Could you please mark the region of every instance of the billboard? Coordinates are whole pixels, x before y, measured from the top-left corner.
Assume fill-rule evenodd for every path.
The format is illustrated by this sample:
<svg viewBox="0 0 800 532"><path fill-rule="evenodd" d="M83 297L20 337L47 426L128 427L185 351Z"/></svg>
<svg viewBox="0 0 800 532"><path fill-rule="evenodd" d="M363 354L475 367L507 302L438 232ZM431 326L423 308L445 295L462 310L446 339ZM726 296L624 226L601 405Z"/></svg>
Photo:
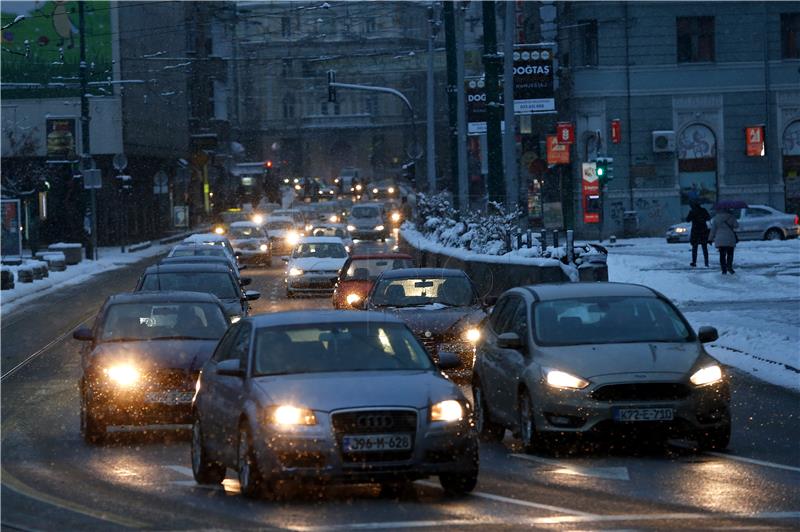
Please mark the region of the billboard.
<svg viewBox="0 0 800 532"><path fill-rule="evenodd" d="M585 224L594 223L599 223L601 214L600 209L600 196L601 192L600 185L596 172L596 163L582 163L582 180L583 220Z"/></svg>
<svg viewBox="0 0 800 532"><path fill-rule="evenodd" d="M555 113L553 55L550 48L542 47L528 47L523 45L517 47L513 53L514 77L514 114L522 114Z"/></svg>
<svg viewBox="0 0 800 532"><path fill-rule="evenodd" d="M482 79L469 79L465 81L466 110L468 127L467 130L468 135L474 135L485 134L487 130L486 115L486 95L485 84Z"/></svg>
<svg viewBox="0 0 800 532"><path fill-rule="evenodd" d="M3 83L50 84L41 88L3 88L2 98L21 99L66 97L77 97L81 95L77 80L79 69L78 1L27 1L5 0L0 5L0 17L4 29L1 34L3 52ZM112 47L111 6L108 0L85 2L86 57L89 65L89 81L104 81L112 76ZM100 87L90 87L89 92L99 96L105 94ZM24 18L14 23L20 15Z"/></svg>
<svg viewBox="0 0 800 532"><path fill-rule="evenodd" d="M3 257L18 256L22 256L22 237L21 233L20 200L11 200L3 199L0 204L1 208L0 213L2 225L2 229L0 237L0 244Z"/></svg>
<svg viewBox="0 0 800 532"><path fill-rule="evenodd" d="M546 135L546 151L547 163L551 165L558 164L570 164L570 145L560 143L557 135Z"/></svg>
<svg viewBox="0 0 800 532"><path fill-rule="evenodd" d="M76 120L72 118L48 118L46 121L46 152L48 159L54 160L71 161L77 160L76 132Z"/></svg>

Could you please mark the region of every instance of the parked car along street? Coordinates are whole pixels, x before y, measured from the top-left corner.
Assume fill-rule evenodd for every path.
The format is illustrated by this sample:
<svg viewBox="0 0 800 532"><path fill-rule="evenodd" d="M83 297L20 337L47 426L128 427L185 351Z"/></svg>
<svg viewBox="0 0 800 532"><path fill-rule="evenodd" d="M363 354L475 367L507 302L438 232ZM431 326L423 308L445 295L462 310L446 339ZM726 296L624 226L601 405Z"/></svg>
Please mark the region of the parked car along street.
<svg viewBox="0 0 800 532"><path fill-rule="evenodd" d="M783 240L789 238L797 238L800 234L800 220L797 215L784 213L766 205L750 205L746 208L732 209L732 213L736 216L739 226L736 232L739 240ZM680 243L689 242L691 223L679 223L670 227L666 234L667 243Z"/></svg>

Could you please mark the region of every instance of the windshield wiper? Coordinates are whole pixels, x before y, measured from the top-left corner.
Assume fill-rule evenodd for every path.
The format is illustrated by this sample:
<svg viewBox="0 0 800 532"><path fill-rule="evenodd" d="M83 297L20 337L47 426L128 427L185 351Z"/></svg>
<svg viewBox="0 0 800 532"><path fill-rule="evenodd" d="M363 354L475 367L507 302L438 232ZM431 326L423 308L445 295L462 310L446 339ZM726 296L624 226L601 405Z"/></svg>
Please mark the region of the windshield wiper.
<svg viewBox="0 0 800 532"><path fill-rule="evenodd" d="M100 340L100 343L124 342L128 342L143 341L148 340L145 338L123 337L119 337L115 338L111 338L105 339L105 338Z"/></svg>
<svg viewBox="0 0 800 532"><path fill-rule="evenodd" d="M160 336L156 337L148 338L148 340L215 340L215 338L201 337L185 335L171 335L169 336Z"/></svg>

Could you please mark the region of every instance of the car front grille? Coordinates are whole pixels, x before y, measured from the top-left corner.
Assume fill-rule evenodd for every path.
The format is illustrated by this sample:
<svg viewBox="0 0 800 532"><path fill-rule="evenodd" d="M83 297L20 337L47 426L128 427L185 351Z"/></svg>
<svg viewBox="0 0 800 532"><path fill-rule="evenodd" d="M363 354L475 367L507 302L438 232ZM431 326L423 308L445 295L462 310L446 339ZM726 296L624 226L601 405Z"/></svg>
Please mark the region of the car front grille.
<svg viewBox="0 0 800 532"><path fill-rule="evenodd" d="M685 398L690 394L690 390L687 385L680 383L628 383L626 384L616 384L601 386L590 394L592 398L599 401L643 401L676 400Z"/></svg>
<svg viewBox="0 0 800 532"><path fill-rule="evenodd" d="M152 389L163 390L191 391L195 389L195 384L200 373L195 371L189 372L184 370L172 369L162 369L146 374L145 379L148 387Z"/></svg>
<svg viewBox="0 0 800 532"><path fill-rule="evenodd" d="M417 412L408 410L363 410L337 413L332 415L332 424L337 442L341 449L343 437L349 435L384 434L402 433L409 434L414 442L417 426ZM400 461L409 460L413 454L413 446L411 450L393 451L342 453L342 460L346 463L356 464Z"/></svg>

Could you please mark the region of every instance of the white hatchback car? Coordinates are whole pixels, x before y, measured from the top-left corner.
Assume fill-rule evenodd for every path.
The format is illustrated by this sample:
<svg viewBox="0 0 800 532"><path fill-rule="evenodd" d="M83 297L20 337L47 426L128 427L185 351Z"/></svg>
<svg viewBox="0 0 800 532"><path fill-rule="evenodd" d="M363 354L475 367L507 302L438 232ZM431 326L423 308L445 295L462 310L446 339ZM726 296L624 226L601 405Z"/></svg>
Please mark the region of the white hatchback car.
<svg viewBox="0 0 800 532"><path fill-rule="evenodd" d="M285 281L286 283L287 297L291 298L296 294L303 294L331 296L340 271L348 257L344 242L339 237L302 237L290 256L282 258L287 264Z"/></svg>

